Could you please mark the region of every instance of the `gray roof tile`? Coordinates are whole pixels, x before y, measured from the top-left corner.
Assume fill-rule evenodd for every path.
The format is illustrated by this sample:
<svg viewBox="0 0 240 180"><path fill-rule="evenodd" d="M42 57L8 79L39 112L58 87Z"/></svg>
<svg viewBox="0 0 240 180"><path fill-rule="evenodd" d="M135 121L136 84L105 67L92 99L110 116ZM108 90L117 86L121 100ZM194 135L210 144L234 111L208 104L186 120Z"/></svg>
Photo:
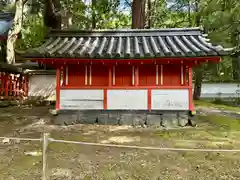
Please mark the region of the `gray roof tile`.
<svg viewBox="0 0 240 180"><path fill-rule="evenodd" d="M175 28L171 29L140 29L118 30L105 30L83 31L59 30L52 30L48 36L48 38L42 46L26 52L25 56L34 58L47 57L56 57L63 58L61 57L74 58L120 58L124 59L133 58L144 58L167 57L191 57L214 56L220 56L228 54L227 53L222 46L214 46L206 41L199 28Z"/></svg>

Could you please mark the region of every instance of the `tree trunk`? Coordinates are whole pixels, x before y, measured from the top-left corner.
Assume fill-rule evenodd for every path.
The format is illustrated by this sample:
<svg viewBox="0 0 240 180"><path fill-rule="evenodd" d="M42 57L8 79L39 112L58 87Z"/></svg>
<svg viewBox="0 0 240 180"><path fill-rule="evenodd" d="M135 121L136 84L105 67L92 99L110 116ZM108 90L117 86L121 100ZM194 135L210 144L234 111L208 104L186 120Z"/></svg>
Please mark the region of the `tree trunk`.
<svg viewBox="0 0 240 180"><path fill-rule="evenodd" d="M231 56L232 60L232 69L233 79L236 80L240 80L240 32L236 29L235 28L231 30L232 32L231 37L231 41L233 45L237 47L237 49L233 55Z"/></svg>
<svg viewBox="0 0 240 180"><path fill-rule="evenodd" d="M7 46L7 55L6 59L8 64L14 64L15 62L15 54L14 50L15 44L22 27L23 8L23 0L16 0L15 4L16 8L15 16L13 22L12 26L9 31L8 33Z"/></svg>
<svg viewBox="0 0 240 180"><path fill-rule="evenodd" d="M194 100L198 100L200 99L201 91L203 76L203 66L199 66L195 71L195 76L194 91L193 98ZM199 27L200 26L201 18L200 14L199 13L199 8L200 0L195 0L195 4L196 8L195 10L196 14L195 21L195 25Z"/></svg>
<svg viewBox="0 0 240 180"><path fill-rule="evenodd" d="M194 90L193 99L195 100L199 100L201 95L201 91L203 76L203 68L200 67L196 69L195 72L195 79Z"/></svg>
<svg viewBox="0 0 240 180"><path fill-rule="evenodd" d="M145 25L145 0L134 0L132 6L132 29L143 29Z"/></svg>
<svg viewBox="0 0 240 180"><path fill-rule="evenodd" d="M240 53L238 53L236 52L232 57L231 55L232 61L232 69L233 73L232 71L233 76L233 80L238 80L236 81L240 80Z"/></svg>
<svg viewBox="0 0 240 180"><path fill-rule="evenodd" d="M148 24L147 25L147 29L150 29L152 25L151 24L151 16L152 12L151 14L152 7L152 3L151 0L148 0L148 13L147 17L148 15L147 20Z"/></svg>
<svg viewBox="0 0 240 180"><path fill-rule="evenodd" d="M7 42L6 44L7 41L6 40L2 40L1 42L0 40L0 62L6 62L6 55L7 57L6 50L6 46Z"/></svg>
<svg viewBox="0 0 240 180"><path fill-rule="evenodd" d="M61 29L62 24L62 20L60 11L61 7L60 2L59 0L45 0L44 5L44 25L49 28L56 29Z"/></svg>
<svg viewBox="0 0 240 180"><path fill-rule="evenodd" d="M92 0L92 29L96 29L96 0Z"/></svg>

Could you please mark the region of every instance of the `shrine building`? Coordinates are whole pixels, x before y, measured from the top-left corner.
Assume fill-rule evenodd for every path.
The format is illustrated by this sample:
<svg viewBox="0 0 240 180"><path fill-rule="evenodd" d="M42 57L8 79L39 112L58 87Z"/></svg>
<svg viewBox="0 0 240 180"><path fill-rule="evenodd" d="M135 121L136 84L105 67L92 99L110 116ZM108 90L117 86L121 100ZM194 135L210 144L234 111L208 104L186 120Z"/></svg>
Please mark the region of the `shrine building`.
<svg viewBox="0 0 240 180"><path fill-rule="evenodd" d="M202 32L200 28L171 28L169 29L138 29L116 30L94 30L90 31L72 30L51 30L43 44L39 47L26 51L23 55L24 57L56 68L56 110L126 110L149 111L193 111L194 107L192 95L192 88L193 67L198 66L202 63L217 63L221 61L221 57L229 53L221 46L212 45Z"/></svg>

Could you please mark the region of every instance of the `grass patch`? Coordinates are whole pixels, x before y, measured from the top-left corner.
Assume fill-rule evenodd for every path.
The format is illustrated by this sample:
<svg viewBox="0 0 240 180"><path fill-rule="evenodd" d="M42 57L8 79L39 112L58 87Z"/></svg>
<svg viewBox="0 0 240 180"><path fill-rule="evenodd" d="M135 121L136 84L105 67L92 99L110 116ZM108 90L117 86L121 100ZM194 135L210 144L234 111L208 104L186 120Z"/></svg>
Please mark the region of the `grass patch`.
<svg viewBox="0 0 240 180"><path fill-rule="evenodd" d="M230 130L239 131L240 129L240 121L234 118L226 116L219 115L213 114L209 114L211 115L203 116L199 115L197 116L199 120L203 120L217 126L218 128L220 127L222 129L226 130Z"/></svg>
<svg viewBox="0 0 240 180"><path fill-rule="evenodd" d="M200 100L195 100L194 103L196 106L211 107L217 108L225 110L233 111L238 112L240 112L240 107L235 107L226 105L218 104L211 102Z"/></svg>

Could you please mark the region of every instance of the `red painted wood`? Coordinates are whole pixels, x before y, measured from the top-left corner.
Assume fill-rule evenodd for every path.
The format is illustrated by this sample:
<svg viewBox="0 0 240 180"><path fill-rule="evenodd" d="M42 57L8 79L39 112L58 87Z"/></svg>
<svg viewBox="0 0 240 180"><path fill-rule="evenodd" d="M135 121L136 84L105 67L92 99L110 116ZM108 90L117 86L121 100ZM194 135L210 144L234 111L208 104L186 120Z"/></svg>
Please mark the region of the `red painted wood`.
<svg viewBox="0 0 240 180"><path fill-rule="evenodd" d="M117 65L115 68L115 86L132 86L132 65Z"/></svg>
<svg viewBox="0 0 240 180"><path fill-rule="evenodd" d="M56 110L59 110L60 108L60 87L61 83L60 85L61 81L61 74L60 67L57 67L56 72Z"/></svg>
<svg viewBox="0 0 240 180"><path fill-rule="evenodd" d="M163 65L163 85L170 86L176 86L181 85L181 65Z"/></svg>
<svg viewBox="0 0 240 180"><path fill-rule="evenodd" d="M105 65L101 64L92 64L91 67L92 71L91 75L92 73L92 86L108 86L109 82L109 78L108 80L109 74L109 67Z"/></svg>
<svg viewBox="0 0 240 180"><path fill-rule="evenodd" d="M188 79L187 74L187 69L186 65L183 65L183 85L187 85L187 77Z"/></svg>
<svg viewBox="0 0 240 180"><path fill-rule="evenodd" d="M17 84L16 79L17 79L15 75L13 81L13 96L16 96L16 82Z"/></svg>
<svg viewBox="0 0 240 180"><path fill-rule="evenodd" d="M62 70L63 77L63 81L62 85L65 86L66 84L66 67L63 67L63 65L61 70Z"/></svg>
<svg viewBox="0 0 240 180"><path fill-rule="evenodd" d="M108 86L109 87L103 86L62 86L61 89L107 89L105 88L110 89L139 89L137 90L144 89L189 89L189 86L137 86L139 87L132 86L110 86L112 87Z"/></svg>
<svg viewBox="0 0 240 180"><path fill-rule="evenodd" d="M108 86L111 87L112 85L112 67L110 65L108 71L109 72L108 77Z"/></svg>
<svg viewBox="0 0 240 180"><path fill-rule="evenodd" d="M8 92L9 80L8 75L9 74L5 73L5 96L8 97Z"/></svg>
<svg viewBox="0 0 240 180"><path fill-rule="evenodd" d="M85 85L85 66L77 65L68 65L68 86L78 86Z"/></svg>
<svg viewBox="0 0 240 180"><path fill-rule="evenodd" d="M27 76L19 76L13 75L13 78L11 74L1 72L0 75L0 94L1 98L6 99L20 99L26 96L27 96L27 90L28 92L27 84L27 80L25 83L25 78L26 80Z"/></svg>
<svg viewBox="0 0 240 180"><path fill-rule="evenodd" d="M154 64L142 64L144 65L139 65L139 85L142 86L155 86L156 84L156 65Z"/></svg>
<svg viewBox="0 0 240 180"><path fill-rule="evenodd" d="M104 89L104 109L107 110L107 89Z"/></svg>
<svg viewBox="0 0 240 180"><path fill-rule="evenodd" d="M139 84L139 66L135 66L135 73L134 71L135 75L134 77L135 79L135 81L134 79L135 83L136 88Z"/></svg>
<svg viewBox="0 0 240 180"><path fill-rule="evenodd" d="M13 81L11 80L13 80L12 76L10 76L10 80L9 87L10 85L9 89L9 93L11 97L13 94Z"/></svg>
<svg viewBox="0 0 240 180"><path fill-rule="evenodd" d="M194 111L193 95L192 92L193 85L192 84L192 67L190 67L188 68L189 74L189 109L190 111Z"/></svg>
<svg viewBox="0 0 240 180"><path fill-rule="evenodd" d="M151 89L148 89L148 110L151 110L152 109L151 104L152 100Z"/></svg>
<svg viewBox="0 0 240 180"><path fill-rule="evenodd" d="M184 64L189 64L197 66L199 65L199 63L215 62L219 62L221 61L221 57L217 56L214 56L210 57L198 57L172 58L164 58L144 59L92 59L94 60L86 59L64 58L33 58L30 60L35 61L40 61L45 63L56 64L62 64L66 63L69 64L73 64L84 63L84 64L92 62L93 64L97 63L112 64L117 64L115 63L122 64L129 64L127 63L136 64L154 64L155 62L158 64L181 64L181 62Z"/></svg>

